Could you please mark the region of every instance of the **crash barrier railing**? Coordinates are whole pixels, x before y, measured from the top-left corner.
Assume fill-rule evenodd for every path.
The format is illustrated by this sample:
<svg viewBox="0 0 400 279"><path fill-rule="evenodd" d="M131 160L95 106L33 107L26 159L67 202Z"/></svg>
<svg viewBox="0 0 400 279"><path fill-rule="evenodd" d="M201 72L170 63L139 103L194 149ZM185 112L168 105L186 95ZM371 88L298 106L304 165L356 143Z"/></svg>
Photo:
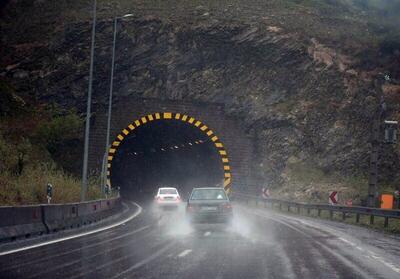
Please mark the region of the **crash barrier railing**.
<svg viewBox="0 0 400 279"><path fill-rule="evenodd" d="M98 200L79 203L59 204L50 204L26 206L20 206L12 207L10 206L0 207L0 242L12 241L21 238L27 238L34 235L39 235L51 233L67 229L76 228L97 222L116 213L121 207L121 202L120 198L110 198L112 199Z"/></svg>
<svg viewBox="0 0 400 279"><path fill-rule="evenodd" d="M266 207L274 208L278 205L279 210L287 210L289 213L293 208L299 215L302 209L306 211L307 215L311 215L313 210L317 212L318 217L320 217L322 212L325 211L329 212L329 216L331 220L334 218L334 213L337 212L342 213L342 220L346 220L350 214L355 214L356 218L356 223L360 223L360 216L364 215L369 216L369 223L373 226L375 217L384 217L384 226L386 229L389 225L389 219L400 219L400 210L390 210L375 208L352 206L321 204L312 204L297 202L283 200L271 198L263 198L248 194L234 192L232 197L237 200L244 200L248 205L251 201L255 202L256 206L263 205Z"/></svg>

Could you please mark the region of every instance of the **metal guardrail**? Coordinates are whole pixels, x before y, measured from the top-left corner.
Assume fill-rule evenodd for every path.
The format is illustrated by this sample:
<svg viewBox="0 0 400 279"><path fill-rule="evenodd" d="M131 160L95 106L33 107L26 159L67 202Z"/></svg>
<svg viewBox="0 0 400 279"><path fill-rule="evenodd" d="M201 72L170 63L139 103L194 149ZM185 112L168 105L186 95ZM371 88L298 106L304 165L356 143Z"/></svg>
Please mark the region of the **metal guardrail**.
<svg viewBox="0 0 400 279"><path fill-rule="evenodd" d="M318 216L321 216L322 211L328 211L331 219L333 220L334 212L338 212L342 213L342 220L346 220L348 218L348 214L355 214L356 218L356 223L360 223L360 216L365 215L370 216L369 224L374 224L374 217L384 217L384 226L386 229L389 225L389 219L400 219L400 210L390 210L375 208L364 207L354 206L333 205L325 204L312 204L297 202L281 200L280 199L268 198L264 199L264 198L248 194L234 192L232 196L237 199L246 200L247 205L251 200L255 201L256 205L263 204L265 208L269 204L271 208L275 208L277 204L280 210L286 209L289 213L293 207L300 214L302 209L306 210L308 216L313 210L317 211Z"/></svg>

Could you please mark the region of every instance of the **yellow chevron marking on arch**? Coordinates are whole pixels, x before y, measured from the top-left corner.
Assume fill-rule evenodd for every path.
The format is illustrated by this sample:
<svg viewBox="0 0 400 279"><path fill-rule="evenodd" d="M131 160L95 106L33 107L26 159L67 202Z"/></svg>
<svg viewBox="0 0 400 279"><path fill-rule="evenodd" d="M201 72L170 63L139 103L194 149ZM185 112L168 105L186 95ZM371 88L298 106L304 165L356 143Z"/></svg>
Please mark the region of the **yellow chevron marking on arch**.
<svg viewBox="0 0 400 279"><path fill-rule="evenodd" d="M227 178L229 179L225 179L224 182L224 187L228 186L231 182L231 178Z"/></svg>
<svg viewBox="0 0 400 279"><path fill-rule="evenodd" d="M122 132L126 135L130 134L129 133L129 131L125 129L123 129Z"/></svg>
<svg viewBox="0 0 400 279"><path fill-rule="evenodd" d="M121 133L117 135L117 139L112 143L112 148L109 149L109 154L107 158L108 161L107 166L107 174L108 178L110 175L113 157L117 152L117 148L128 134L137 127L141 125L154 120L165 119L174 119L179 120L190 123L197 127L206 134L213 141L216 148L218 148L218 152L221 157L223 163L224 177L224 188L227 193L231 193L231 177L232 175L230 171L229 161L226 150L224 150L223 145L218 138L211 129L210 129L199 120L196 119L185 114L168 112L159 112L147 115L140 118L136 120L132 123L128 125L128 128L123 129ZM111 185L110 179L107 179L107 185Z"/></svg>
<svg viewBox="0 0 400 279"><path fill-rule="evenodd" d="M164 113L163 114L163 118L166 119L171 119L172 117L172 113L166 112Z"/></svg>
<svg viewBox="0 0 400 279"><path fill-rule="evenodd" d="M112 146L116 146L116 147L120 145L120 142L118 141L114 141L112 144Z"/></svg>

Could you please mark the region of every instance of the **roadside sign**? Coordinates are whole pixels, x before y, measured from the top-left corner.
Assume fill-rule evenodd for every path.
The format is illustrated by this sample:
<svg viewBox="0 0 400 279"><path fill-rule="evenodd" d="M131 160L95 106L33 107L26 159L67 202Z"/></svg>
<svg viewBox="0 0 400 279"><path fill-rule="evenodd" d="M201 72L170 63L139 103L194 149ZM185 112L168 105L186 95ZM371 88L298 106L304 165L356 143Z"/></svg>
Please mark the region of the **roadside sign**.
<svg viewBox="0 0 400 279"><path fill-rule="evenodd" d="M394 196L391 194L382 194L381 197L381 204L380 208L383 209L393 209L394 207Z"/></svg>
<svg viewBox="0 0 400 279"><path fill-rule="evenodd" d="M336 191L333 191L329 192L329 203L332 205L336 205L338 202L338 192Z"/></svg>
<svg viewBox="0 0 400 279"><path fill-rule="evenodd" d="M266 199L270 197L270 193L268 188L262 188L262 196L265 200Z"/></svg>
<svg viewBox="0 0 400 279"><path fill-rule="evenodd" d="M47 199L49 205L50 203L52 198L53 190L53 185L49 183L47 185Z"/></svg>

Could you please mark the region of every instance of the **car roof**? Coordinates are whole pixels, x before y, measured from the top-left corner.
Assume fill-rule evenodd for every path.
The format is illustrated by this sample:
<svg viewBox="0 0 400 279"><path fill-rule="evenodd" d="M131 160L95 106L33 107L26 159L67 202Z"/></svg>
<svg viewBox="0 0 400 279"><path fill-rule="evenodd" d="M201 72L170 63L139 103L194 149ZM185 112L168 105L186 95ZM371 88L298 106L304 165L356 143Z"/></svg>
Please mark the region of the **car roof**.
<svg viewBox="0 0 400 279"><path fill-rule="evenodd" d="M193 190L200 190L198 189L202 190L217 189L224 190L224 188L220 187L201 187L197 188L193 188Z"/></svg>
<svg viewBox="0 0 400 279"><path fill-rule="evenodd" d="M170 187L161 187L158 189L171 189L178 190L176 188Z"/></svg>

